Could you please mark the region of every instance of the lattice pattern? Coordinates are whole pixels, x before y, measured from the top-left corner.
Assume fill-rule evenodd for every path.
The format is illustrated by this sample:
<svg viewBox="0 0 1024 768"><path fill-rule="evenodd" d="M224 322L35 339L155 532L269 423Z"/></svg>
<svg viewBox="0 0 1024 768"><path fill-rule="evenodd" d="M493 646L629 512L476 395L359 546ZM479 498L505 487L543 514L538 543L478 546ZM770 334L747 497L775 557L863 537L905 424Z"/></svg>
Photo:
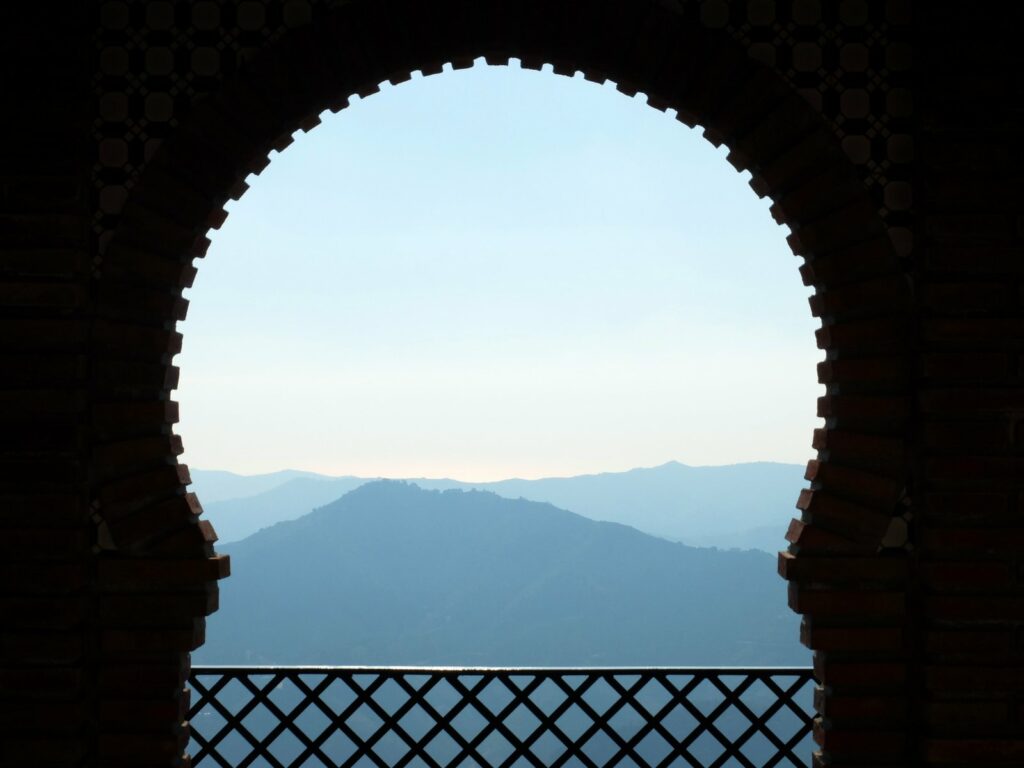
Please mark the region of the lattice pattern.
<svg viewBox="0 0 1024 768"><path fill-rule="evenodd" d="M810 669L755 668L493 669L302 667L202 667L193 669L194 704L191 711L193 765L227 768L305 766L431 766L534 766L548 768L560 766L634 766L641 768L677 766L766 768L809 765L813 675Z"/></svg>

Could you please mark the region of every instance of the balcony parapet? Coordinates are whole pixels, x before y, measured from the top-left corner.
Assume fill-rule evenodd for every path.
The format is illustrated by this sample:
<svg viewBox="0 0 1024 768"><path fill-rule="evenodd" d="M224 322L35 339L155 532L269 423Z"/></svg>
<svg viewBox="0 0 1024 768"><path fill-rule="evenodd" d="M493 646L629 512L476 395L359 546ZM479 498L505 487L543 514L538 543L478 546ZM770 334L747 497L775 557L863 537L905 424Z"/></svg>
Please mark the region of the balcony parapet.
<svg viewBox="0 0 1024 768"><path fill-rule="evenodd" d="M742 766L748 768L809 765L811 751L813 671L809 668L656 667L576 668L257 666L210 666L193 668L191 678L194 700L190 713L193 765L212 768L327 766L448 767L575 766L636 766L642 768Z"/></svg>

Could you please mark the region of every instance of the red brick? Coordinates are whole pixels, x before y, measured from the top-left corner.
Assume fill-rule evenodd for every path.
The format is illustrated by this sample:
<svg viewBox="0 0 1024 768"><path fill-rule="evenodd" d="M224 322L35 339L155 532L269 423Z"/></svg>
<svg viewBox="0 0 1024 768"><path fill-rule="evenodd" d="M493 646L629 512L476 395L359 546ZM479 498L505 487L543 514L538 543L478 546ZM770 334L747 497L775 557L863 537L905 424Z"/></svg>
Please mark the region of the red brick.
<svg viewBox="0 0 1024 768"><path fill-rule="evenodd" d="M147 435L162 434L166 426L177 422L179 417L178 404L173 401L155 401L151 402L130 402L99 404L94 409L94 423L102 438L113 440Z"/></svg>
<svg viewBox="0 0 1024 768"><path fill-rule="evenodd" d="M882 277L846 285L813 295L809 301L812 313L815 317L860 315L871 314L902 306L909 301L909 287L905 277L901 275L887 275Z"/></svg>
<svg viewBox="0 0 1024 768"><path fill-rule="evenodd" d="M798 255L809 255L824 254L847 246L850 239L849 233L852 227L865 227L865 223L873 221L873 212L865 197L826 215L812 222L804 222L798 232L787 238L794 253ZM901 303L910 299L908 294L899 298ZM876 228L872 228L863 234L869 235L874 234ZM881 231L880 223L876 230Z"/></svg>
<svg viewBox="0 0 1024 768"><path fill-rule="evenodd" d="M988 765L997 764L1019 766L1024 759L1024 740L1002 739L965 739L956 740L948 739L927 739L924 743L924 753L925 759L934 763L961 763L973 765L984 764Z"/></svg>
<svg viewBox="0 0 1024 768"><path fill-rule="evenodd" d="M0 598L0 616L4 616L5 628L37 630L66 630L71 629L83 623L87 615L88 604L84 596L29 596L11 596Z"/></svg>
<svg viewBox="0 0 1024 768"><path fill-rule="evenodd" d="M1024 261L1020 257L1019 247L995 244L991 245L932 245L923 251L920 256L927 270L933 273L948 273L990 275L1018 275L1024 272Z"/></svg>
<svg viewBox="0 0 1024 768"><path fill-rule="evenodd" d="M100 282L97 300L96 312L100 317L117 322L139 322L156 324L170 320L180 322L186 320L189 301L180 296L162 289L148 289L127 281L107 278Z"/></svg>
<svg viewBox="0 0 1024 768"><path fill-rule="evenodd" d="M81 660L84 650L84 642L81 633L74 631L63 632L59 631L31 630L20 631L5 628L5 632L0 637L0 649L6 662L12 664L47 664L60 665L77 663Z"/></svg>
<svg viewBox="0 0 1024 768"><path fill-rule="evenodd" d="M854 694L840 695L826 695L825 690L820 688L815 691L816 708L826 719L837 720L841 717L845 723L851 720L864 721L883 721L893 725L907 721L910 710L910 703L905 696L887 695Z"/></svg>
<svg viewBox="0 0 1024 768"><path fill-rule="evenodd" d="M15 528L5 529L0 537L0 557L8 561L49 560L66 560L80 557L90 551L91 543L87 530L82 526L65 529L47 528Z"/></svg>
<svg viewBox="0 0 1024 768"><path fill-rule="evenodd" d="M816 625L805 617L801 624L800 638L802 643L809 648L828 652L849 651L884 651L896 652L904 650L905 642L903 630L897 627L824 627Z"/></svg>
<svg viewBox="0 0 1024 768"><path fill-rule="evenodd" d="M74 562L44 562L0 562L0 594L21 594L25 595L42 594L65 594L80 590L86 585L86 571L84 563Z"/></svg>
<svg viewBox="0 0 1024 768"><path fill-rule="evenodd" d="M177 387L180 370L175 366L154 363L108 359L97 360L93 368L93 383L99 388L109 392L150 394L155 391L169 392Z"/></svg>
<svg viewBox="0 0 1024 768"><path fill-rule="evenodd" d="M110 524L110 533L118 549L135 549L163 535L167 535L186 526L195 526L197 522L196 517L203 512L194 493L176 496L147 507Z"/></svg>
<svg viewBox="0 0 1024 768"><path fill-rule="evenodd" d="M212 544L217 541L217 535L209 521L200 519L195 525L186 526L176 529L165 536L161 535L152 541L145 543L145 551L155 557L180 558L193 559L197 557L213 557Z"/></svg>
<svg viewBox="0 0 1024 768"><path fill-rule="evenodd" d="M827 556L794 555L786 552L779 552L779 574L787 580L812 583L884 585L900 585L905 583L909 577L909 563L905 558L881 557L874 555L854 558L831 555Z"/></svg>
<svg viewBox="0 0 1024 768"><path fill-rule="evenodd" d="M849 353L862 352L867 356L875 356L903 352L911 339L911 333L905 321L886 318L884 319L869 319L828 323L815 332L818 347L827 350L835 350Z"/></svg>
<svg viewBox="0 0 1024 768"><path fill-rule="evenodd" d="M909 363L906 359L898 357L886 357L882 358L848 359L825 360L817 365L818 381L823 384L840 383L849 383L868 384L889 390L898 385L901 386L907 383L911 372Z"/></svg>
<svg viewBox="0 0 1024 768"><path fill-rule="evenodd" d="M908 417L910 408L907 399L900 397L870 396L863 395L826 395L818 398L817 415L822 418L835 418L845 421L853 421L872 425L883 424L889 427L888 431L895 431L902 427Z"/></svg>
<svg viewBox="0 0 1024 768"><path fill-rule="evenodd" d="M924 354L921 359L921 372L928 380L945 381L1002 381L1014 375L1014 358L1011 354L1003 352L962 352L956 352Z"/></svg>
<svg viewBox="0 0 1024 768"><path fill-rule="evenodd" d="M139 765L141 761L151 761L155 764L170 765L170 761L181 756L188 740L188 729L183 726L181 734L166 735L130 733L103 732L99 734L97 755L100 762L111 761L123 761L131 765Z"/></svg>
<svg viewBox="0 0 1024 768"><path fill-rule="evenodd" d="M53 214L48 213L0 214L0 239L16 247L42 247L47 249L78 248L84 245L88 236L89 222L85 216L78 214Z"/></svg>
<svg viewBox="0 0 1024 768"><path fill-rule="evenodd" d="M230 561L228 555L219 555L213 558L184 560L119 559L101 560L98 565L97 583L105 591L140 591L145 592L168 589L197 588L208 582L227 577L230 573Z"/></svg>
<svg viewBox="0 0 1024 768"><path fill-rule="evenodd" d="M0 282L0 304L8 307L41 308L60 310L71 310L81 307L85 302L85 293L81 286L68 283L34 282Z"/></svg>
<svg viewBox="0 0 1024 768"><path fill-rule="evenodd" d="M63 249L42 249L31 248L20 250L13 249L0 251L0 273L23 276L44 276L54 278L76 279L85 273L90 265L89 255L85 250Z"/></svg>
<svg viewBox="0 0 1024 768"><path fill-rule="evenodd" d="M933 729L946 735L969 731L980 728L989 731L1006 727L1012 725L1012 706L1010 700L980 700L972 698L927 702L925 722Z"/></svg>
<svg viewBox="0 0 1024 768"><path fill-rule="evenodd" d="M785 538L797 547L798 552L802 554L813 553L836 553L848 555L855 555L872 554L877 550L876 546L856 541L807 523L794 519L791 522Z"/></svg>
<svg viewBox="0 0 1024 768"><path fill-rule="evenodd" d="M789 584L789 606L794 612L819 617L845 616L850 617L870 617L874 619L900 617L905 616L905 595L901 592L862 591L817 589L811 590L794 583Z"/></svg>
<svg viewBox="0 0 1024 768"><path fill-rule="evenodd" d="M91 724L92 716L91 708L86 702L79 699L33 700L0 698L0 718L8 732L20 732L27 735L44 729L39 726L45 723L45 730L66 736L77 736Z"/></svg>
<svg viewBox="0 0 1024 768"><path fill-rule="evenodd" d="M800 493L796 506L804 512L803 521L826 529L855 540L878 546L891 523L891 515L881 514L875 510L852 503L836 497L823 490L805 490Z"/></svg>
<svg viewBox="0 0 1024 768"><path fill-rule="evenodd" d="M932 458L926 462L925 470L933 487L943 488L986 485L993 490L1024 487L1024 458L1020 457L967 456L944 456Z"/></svg>
<svg viewBox="0 0 1024 768"><path fill-rule="evenodd" d="M0 667L0 690L6 695L13 695L18 701L32 698L47 699L76 697L84 691L84 669L79 665L62 665L46 663L41 665L8 666Z"/></svg>
<svg viewBox="0 0 1024 768"><path fill-rule="evenodd" d="M856 462L895 468L903 468L908 445L901 439L875 435L864 434L838 429L817 429L814 433L813 447L821 451L827 451L829 459L837 463Z"/></svg>
<svg viewBox="0 0 1024 768"><path fill-rule="evenodd" d="M947 524L983 524L987 521L1002 523L1010 522L1016 516L1016 511L1011 511L1011 494L1004 492L976 491L950 491L939 493L930 493L926 495L927 508L925 513L929 519L942 521Z"/></svg>
<svg viewBox="0 0 1024 768"><path fill-rule="evenodd" d="M903 483L890 477L869 472L828 461L812 460L808 464L804 477L833 494L880 509L895 509L903 490Z"/></svg>
<svg viewBox="0 0 1024 768"><path fill-rule="evenodd" d="M805 285L810 286L816 285L821 286L857 281L884 273L892 268L894 260L892 246L887 237L881 236L872 240L851 245L823 256L819 256L801 266L800 271Z"/></svg>
<svg viewBox="0 0 1024 768"><path fill-rule="evenodd" d="M934 595L926 598L925 609L927 616L933 620L948 621L1024 621L1024 596L990 596L972 595L968 596Z"/></svg>
<svg viewBox="0 0 1024 768"><path fill-rule="evenodd" d="M2 318L0 322L0 348L11 350L27 350L38 351L59 349L70 350L80 350L86 341L87 333L87 325L80 320L72 318Z"/></svg>
<svg viewBox="0 0 1024 768"><path fill-rule="evenodd" d="M160 435L156 436L99 445L94 449L94 464L104 480L119 474L125 474L136 468L163 465L171 463L184 451L180 436L174 435Z"/></svg>
<svg viewBox="0 0 1024 768"><path fill-rule="evenodd" d="M921 581L932 589L944 591L993 592L1004 591L1017 586L1013 567L1009 562L989 561L967 561L963 562L944 562L922 563L920 567ZM965 598L972 601L978 598Z"/></svg>
<svg viewBox="0 0 1024 768"><path fill-rule="evenodd" d="M940 215L932 215L924 217L924 226L929 235L938 242L965 244L998 242L1007 239L1013 227L1012 217L1006 215L985 213L951 213L947 212Z"/></svg>
<svg viewBox="0 0 1024 768"><path fill-rule="evenodd" d="M1024 412L1024 388L996 388L961 388L923 391L920 395L919 400L925 413L947 414L958 415L1015 412Z"/></svg>
<svg viewBox="0 0 1024 768"><path fill-rule="evenodd" d="M83 354L72 352L26 355L6 355L0 358L0 379L7 387L18 388L34 387L44 389L57 387L62 388L72 387L82 382L87 368L86 358Z"/></svg>
<svg viewBox="0 0 1024 768"><path fill-rule="evenodd" d="M97 686L100 693L107 699L123 699L137 696L144 690L147 696L155 698L163 696L172 697L178 694L187 683L190 669L187 663L187 657L175 654L164 654L164 661L141 661L133 663L123 659L105 663L98 667Z"/></svg>
<svg viewBox="0 0 1024 768"><path fill-rule="evenodd" d="M192 619L213 613L218 608L218 589L214 586L201 591L185 593L133 594L109 594L101 596L98 603L97 617L100 625L106 628L155 627L176 626L186 623Z"/></svg>
<svg viewBox="0 0 1024 768"><path fill-rule="evenodd" d="M999 318L973 317L971 318L929 318L922 321L923 341L929 345L954 344L958 346L969 345L974 349L997 349L1004 348L1011 343L1019 344L1024 341L1024 319L1014 318Z"/></svg>
<svg viewBox="0 0 1024 768"><path fill-rule="evenodd" d="M962 453L966 451L976 451L980 453L992 453L1009 450L1012 445L1011 423L1007 420L992 416L980 418L972 414L972 418L956 420L942 420L930 417L922 426L922 439L925 446L931 453Z"/></svg>
<svg viewBox="0 0 1024 768"><path fill-rule="evenodd" d="M101 353L112 354L118 358L160 360L169 362L169 358L182 350L182 337L180 333L150 326L128 322L119 322L106 319L96 321L94 333L94 341Z"/></svg>
<svg viewBox="0 0 1024 768"><path fill-rule="evenodd" d="M908 671L906 664L890 661L834 661L821 654L815 654L814 667L817 679L826 685L846 689L871 688L896 689L902 690L907 680Z"/></svg>
<svg viewBox="0 0 1024 768"><path fill-rule="evenodd" d="M0 391L0 420L16 420L20 421L46 419L53 416L74 416L83 412L86 400L84 391L77 388L62 389L14 390Z"/></svg>
<svg viewBox="0 0 1024 768"><path fill-rule="evenodd" d="M931 665L926 668L926 685L928 690L940 693L945 692L956 693L985 692L989 694L997 692L1024 692L1024 666L999 664L994 666L989 666L969 663L953 665Z"/></svg>
<svg viewBox="0 0 1024 768"><path fill-rule="evenodd" d="M959 558L972 555L1010 555L1019 553L1024 543L1024 530L1016 528L945 528L941 529L927 529L923 532L922 541L925 551L941 555L955 555Z"/></svg>
<svg viewBox="0 0 1024 768"><path fill-rule="evenodd" d="M827 729L816 722L814 733L815 742L826 752L834 756L841 755L845 758L868 758L881 761L905 757L909 751L909 734L893 729L891 724L883 730L844 728Z"/></svg>
<svg viewBox="0 0 1024 768"><path fill-rule="evenodd" d="M157 629L109 629L101 632L100 649L108 658L115 659L125 654L136 652L165 652L169 651L186 652L199 647L205 641L205 627L202 619L197 619L190 622L183 622L179 625L174 625L169 620L167 626Z"/></svg>
<svg viewBox="0 0 1024 768"><path fill-rule="evenodd" d="M175 464L132 475L106 483L99 491L100 514L111 523L155 500L182 494L185 486L192 482L186 465Z"/></svg>
<svg viewBox="0 0 1024 768"><path fill-rule="evenodd" d="M97 714L101 726L116 726L129 721L138 722L144 725L148 725L155 730L176 722L180 724L187 717L190 695L189 689L180 689L165 698L128 698L104 699L100 701Z"/></svg>
<svg viewBox="0 0 1024 768"><path fill-rule="evenodd" d="M64 528L81 526L87 522L88 516L87 510L78 495L68 494L39 493L41 494L0 495L0 528L32 526L45 527L60 527Z"/></svg>
<svg viewBox="0 0 1024 768"><path fill-rule="evenodd" d="M62 737L56 736L38 737L16 732L4 734L1 756L8 765L16 766L53 765L69 765L78 764L87 751L86 740L75 736Z"/></svg>
<svg viewBox="0 0 1024 768"><path fill-rule="evenodd" d="M925 633L925 648L931 657L980 656L987 658L1005 658L1014 652L1013 631L1006 628L978 629L961 629L938 629L930 630Z"/></svg>
<svg viewBox="0 0 1024 768"><path fill-rule="evenodd" d="M933 312L948 315L972 313L981 310L1005 310L1011 307L1015 300L1013 286L1003 282L954 282L949 283L933 283L922 287L920 291L922 305Z"/></svg>

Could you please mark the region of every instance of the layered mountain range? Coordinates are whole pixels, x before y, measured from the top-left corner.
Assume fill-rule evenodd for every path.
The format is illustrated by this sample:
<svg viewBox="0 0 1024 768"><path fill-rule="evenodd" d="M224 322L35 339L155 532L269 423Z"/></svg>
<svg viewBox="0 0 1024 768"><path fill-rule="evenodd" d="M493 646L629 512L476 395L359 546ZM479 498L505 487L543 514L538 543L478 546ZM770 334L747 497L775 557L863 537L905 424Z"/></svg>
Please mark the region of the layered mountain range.
<svg viewBox="0 0 1024 768"><path fill-rule="evenodd" d="M754 548L773 553L787 546L783 537L803 481L803 466L769 462L697 467L672 462L656 467L606 473L530 480L512 479L475 484L451 479L411 478L423 489L474 489L491 491L502 497L547 502L593 520L621 523L655 536L696 546L741 549ZM240 476L229 472L193 470L193 486L223 543L237 541L280 521L296 519L374 479L349 476L334 477L290 470L256 476Z"/></svg>
<svg viewBox="0 0 1024 768"><path fill-rule="evenodd" d="M195 663L293 664L612 665L806 665L810 654L798 644L798 617L786 608L785 583L775 574L775 559L765 552L695 548L653 536L619 523L593 520L544 502L505 498L489 491L454 489L434 490L399 481L365 481L339 498L295 520L279 522L221 549L232 556L232 576L221 584L221 609L210 618L206 644L195 653Z"/></svg>

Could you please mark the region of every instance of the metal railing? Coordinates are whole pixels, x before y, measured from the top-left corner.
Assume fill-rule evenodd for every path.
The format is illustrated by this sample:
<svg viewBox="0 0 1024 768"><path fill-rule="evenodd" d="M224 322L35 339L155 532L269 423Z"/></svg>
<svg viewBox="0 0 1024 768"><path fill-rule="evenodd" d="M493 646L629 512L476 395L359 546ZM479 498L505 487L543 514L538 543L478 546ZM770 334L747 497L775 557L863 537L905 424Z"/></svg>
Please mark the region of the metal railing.
<svg viewBox="0 0 1024 768"><path fill-rule="evenodd" d="M190 713L193 764L205 768L357 766L501 767L618 766L657 768L677 766L766 768L809 765L811 748L813 674L809 668L497 668L217 667L192 669L193 704Z"/></svg>

